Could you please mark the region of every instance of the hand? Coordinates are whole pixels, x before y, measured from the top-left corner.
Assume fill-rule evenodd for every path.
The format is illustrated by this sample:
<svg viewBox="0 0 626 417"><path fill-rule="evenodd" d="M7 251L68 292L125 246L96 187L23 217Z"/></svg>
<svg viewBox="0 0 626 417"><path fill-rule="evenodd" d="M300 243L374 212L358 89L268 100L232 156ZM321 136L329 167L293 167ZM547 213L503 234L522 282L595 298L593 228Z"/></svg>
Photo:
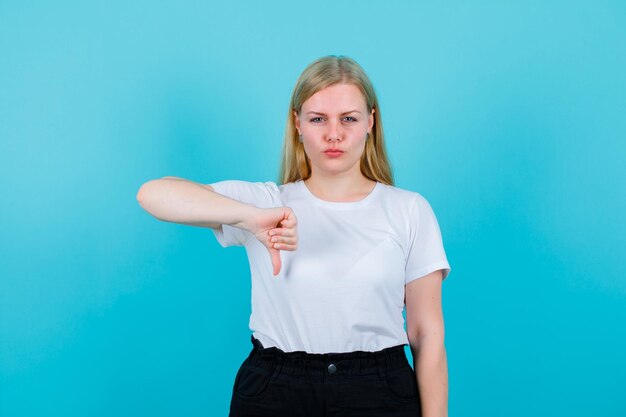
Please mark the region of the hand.
<svg viewBox="0 0 626 417"><path fill-rule="evenodd" d="M246 228L262 243L267 247L270 254L273 268L273 275L275 276L279 274L281 267L281 260L279 251L284 250L295 251L297 248L297 219L292 209L288 207L277 207L275 208L259 208L255 211L250 225Z"/></svg>

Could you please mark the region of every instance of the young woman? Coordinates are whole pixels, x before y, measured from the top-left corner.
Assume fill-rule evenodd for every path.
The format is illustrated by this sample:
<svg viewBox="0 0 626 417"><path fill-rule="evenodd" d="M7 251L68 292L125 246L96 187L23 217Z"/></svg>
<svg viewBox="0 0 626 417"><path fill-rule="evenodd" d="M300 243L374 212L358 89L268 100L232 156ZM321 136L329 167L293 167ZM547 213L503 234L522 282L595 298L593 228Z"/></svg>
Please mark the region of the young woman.
<svg viewBox="0 0 626 417"><path fill-rule="evenodd" d="M279 183L226 180L204 185L171 176L143 184L137 197L143 208L161 220L211 228L221 246L244 245L250 261L252 285L252 311L250 322L252 349L240 368L233 384L230 416L376 416L447 417L448 382L441 297L442 281L450 271L437 221L431 206L419 193L395 187L386 153L379 105L371 82L356 61L343 56L326 56L310 64L300 76L293 91L288 115ZM415 365L411 368L403 349L409 343ZM402 312L406 306L406 331Z"/></svg>

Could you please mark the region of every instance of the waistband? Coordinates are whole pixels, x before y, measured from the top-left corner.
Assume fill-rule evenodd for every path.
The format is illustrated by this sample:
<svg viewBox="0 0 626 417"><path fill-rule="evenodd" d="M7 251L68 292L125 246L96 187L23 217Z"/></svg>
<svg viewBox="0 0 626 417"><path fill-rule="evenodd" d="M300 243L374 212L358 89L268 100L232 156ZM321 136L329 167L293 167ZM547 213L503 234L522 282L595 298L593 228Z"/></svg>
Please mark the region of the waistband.
<svg viewBox="0 0 626 417"><path fill-rule="evenodd" d="M292 375L308 375L312 376L337 375L376 375L383 376L387 373L404 368L411 368L404 350L404 345L399 345L372 352L361 351L338 353L308 353L303 351L285 352L276 347L264 348L259 340L251 336L253 347L247 359L249 366L255 366L267 369L277 373L284 373Z"/></svg>

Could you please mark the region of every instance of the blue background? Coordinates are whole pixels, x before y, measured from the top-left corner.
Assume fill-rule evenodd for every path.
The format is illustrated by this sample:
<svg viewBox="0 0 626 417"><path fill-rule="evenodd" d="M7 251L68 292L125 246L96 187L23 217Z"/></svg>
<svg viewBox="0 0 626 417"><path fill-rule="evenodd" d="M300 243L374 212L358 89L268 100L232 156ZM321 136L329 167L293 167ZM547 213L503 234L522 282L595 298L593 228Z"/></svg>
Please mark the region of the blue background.
<svg viewBox="0 0 626 417"><path fill-rule="evenodd" d="M300 72L313 60L326 54L344 54L357 60L369 74L377 91L397 186L417 191L428 199L438 217L452 271L444 283L444 309L449 370L451 416L626 416L625 260L626 5L620 1L289 2L115 1L0 1L0 416L226 416L235 372L251 348L248 326L250 307L249 269L243 248L221 248L210 230L158 221L141 209L135 198L141 183L170 174L204 183L227 179L277 181L280 150L291 90Z"/></svg>

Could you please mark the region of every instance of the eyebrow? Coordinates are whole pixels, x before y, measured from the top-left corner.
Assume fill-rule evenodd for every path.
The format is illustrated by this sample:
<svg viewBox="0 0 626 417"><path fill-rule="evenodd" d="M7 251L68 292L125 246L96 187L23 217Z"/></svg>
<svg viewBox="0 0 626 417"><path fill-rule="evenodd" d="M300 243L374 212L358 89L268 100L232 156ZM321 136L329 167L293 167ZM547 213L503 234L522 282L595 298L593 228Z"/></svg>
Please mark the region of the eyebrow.
<svg viewBox="0 0 626 417"><path fill-rule="evenodd" d="M361 113L360 111L356 110L350 110L352 111L348 111L340 114L343 115L353 113ZM305 114L312 114L323 115L327 115L325 114L320 112L310 111Z"/></svg>

